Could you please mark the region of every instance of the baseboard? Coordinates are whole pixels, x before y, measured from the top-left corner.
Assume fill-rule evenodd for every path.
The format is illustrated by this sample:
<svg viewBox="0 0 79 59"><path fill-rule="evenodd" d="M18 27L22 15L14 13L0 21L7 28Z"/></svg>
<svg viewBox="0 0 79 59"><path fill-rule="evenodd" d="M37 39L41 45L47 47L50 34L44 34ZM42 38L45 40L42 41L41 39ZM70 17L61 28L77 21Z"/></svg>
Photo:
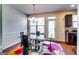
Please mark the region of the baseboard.
<svg viewBox="0 0 79 59"><path fill-rule="evenodd" d="M63 41L55 41L53 42L62 43L66 43Z"/></svg>
<svg viewBox="0 0 79 59"><path fill-rule="evenodd" d="M10 46L5 49L2 50L2 52L6 52L10 51L15 48L21 43L19 42L15 44Z"/></svg>
<svg viewBox="0 0 79 59"><path fill-rule="evenodd" d="M4 51L2 50L3 46L1 44L0 48L0 52Z"/></svg>

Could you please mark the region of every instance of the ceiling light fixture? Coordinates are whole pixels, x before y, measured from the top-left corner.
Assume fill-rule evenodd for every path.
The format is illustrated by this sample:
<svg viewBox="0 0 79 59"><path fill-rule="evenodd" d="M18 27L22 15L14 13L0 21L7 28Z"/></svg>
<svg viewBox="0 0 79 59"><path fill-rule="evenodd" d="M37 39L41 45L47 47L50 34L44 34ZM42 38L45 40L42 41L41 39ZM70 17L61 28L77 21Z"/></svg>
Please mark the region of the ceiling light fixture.
<svg viewBox="0 0 79 59"><path fill-rule="evenodd" d="M32 5L32 12L33 16L31 18L27 18L32 21L33 21L34 24L36 21L38 21L38 17L37 19L35 15L36 11L35 6L37 5L33 4ZM37 9L37 11L38 11L38 10Z"/></svg>
<svg viewBox="0 0 79 59"><path fill-rule="evenodd" d="M70 6L71 8L75 7L75 4L71 4Z"/></svg>
<svg viewBox="0 0 79 59"><path fill-rule="evenodd" d="M33 4L33 16L35 14L36 10L35 8L35 4ZM36 22L37 20L38 19L34 16L32 18L33 22Z"/></svg>

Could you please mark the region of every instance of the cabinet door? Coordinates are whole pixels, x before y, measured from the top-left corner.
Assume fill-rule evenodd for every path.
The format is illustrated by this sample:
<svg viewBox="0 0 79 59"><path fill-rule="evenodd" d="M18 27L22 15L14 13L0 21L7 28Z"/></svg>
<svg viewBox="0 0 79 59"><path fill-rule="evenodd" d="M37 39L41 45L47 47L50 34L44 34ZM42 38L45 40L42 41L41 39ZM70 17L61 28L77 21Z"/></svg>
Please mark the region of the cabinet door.
<svg viewBox="0 0 79 59"><path fill-rule="evenodd" d="M68 44L73 44L73 40L74 38L72 33L68 33Z"/></svg>
<svg viewBox="0 0 79 59"><path fill-rule="evenodd" d="M74 33L73 36L73 44L76 45L77 45L77 33Z"/></svg>
<svg viewBox="0 0 79 59"><path fill-rule="evenodd" d="M71 27L72 25L72 14L69 14L65 16L65 27Z"/></svg>

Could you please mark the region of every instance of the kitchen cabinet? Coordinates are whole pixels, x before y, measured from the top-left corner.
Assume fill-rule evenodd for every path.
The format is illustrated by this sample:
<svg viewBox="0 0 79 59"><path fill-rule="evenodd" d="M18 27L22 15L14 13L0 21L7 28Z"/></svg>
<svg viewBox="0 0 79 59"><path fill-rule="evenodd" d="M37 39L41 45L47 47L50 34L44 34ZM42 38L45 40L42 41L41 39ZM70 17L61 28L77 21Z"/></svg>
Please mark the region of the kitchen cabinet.
<svg viewBox="0 0 79 59"><path fill-rule="evenodd" d="M77 43L77 32L68 32L67 35L67 43L71 45L76 45Z"/></svg>
<svg viewBox="0 0 79 59"><path fill-rule="evenodd" d="M72 14L69 14L65 15L65 27L71 27L72 25Z"/></svg>

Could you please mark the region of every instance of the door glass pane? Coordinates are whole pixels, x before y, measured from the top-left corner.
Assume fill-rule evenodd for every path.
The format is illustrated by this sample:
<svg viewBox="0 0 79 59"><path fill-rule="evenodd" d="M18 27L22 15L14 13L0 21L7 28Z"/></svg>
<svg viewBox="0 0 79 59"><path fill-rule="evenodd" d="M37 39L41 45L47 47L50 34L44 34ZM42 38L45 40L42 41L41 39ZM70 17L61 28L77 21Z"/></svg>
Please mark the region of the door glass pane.
<svg viewBox="0 0 79 59"><path fill-rule="evenodd" d="M52 38L50 37L55 38L55 18L57 17L48 17L48 38Z"/></svg>
<svg viewBox="0 0 79 59"><path fill-rule="evenodd" d="M55 38L55 21L49 21L48 33L50 39L51 35L52 35L52 38Z"/></svg>

